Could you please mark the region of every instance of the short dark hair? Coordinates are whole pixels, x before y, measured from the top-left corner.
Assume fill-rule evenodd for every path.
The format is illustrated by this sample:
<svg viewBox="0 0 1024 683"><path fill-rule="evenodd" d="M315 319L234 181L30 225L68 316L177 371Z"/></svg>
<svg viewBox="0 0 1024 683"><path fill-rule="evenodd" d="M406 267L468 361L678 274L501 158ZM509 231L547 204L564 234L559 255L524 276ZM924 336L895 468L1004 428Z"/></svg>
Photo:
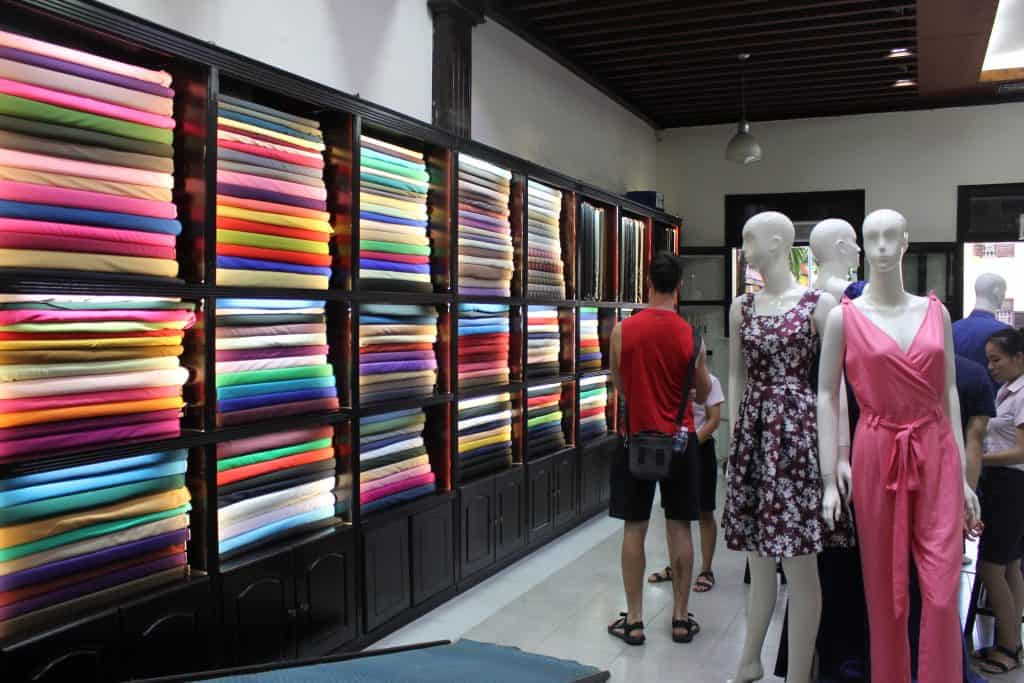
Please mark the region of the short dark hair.
<svg viewBox="0 0 1024 683"><path fill-rule="evenodd" d="M1012 356L1020 353L1024 353L1024 334L1019 330L1012 328L1007 328L995 332L988 338L986 343L990 343L997 347L1004 354Z"/></svg>
<svg viewBox="0 0 1024 683"><path fill-rule="evenodd" d="M661 251L655 255L651 262L650 269L650 280L655 291L662 293L672 293L678 286L683 276L681 260L671 252Z"/></svg>

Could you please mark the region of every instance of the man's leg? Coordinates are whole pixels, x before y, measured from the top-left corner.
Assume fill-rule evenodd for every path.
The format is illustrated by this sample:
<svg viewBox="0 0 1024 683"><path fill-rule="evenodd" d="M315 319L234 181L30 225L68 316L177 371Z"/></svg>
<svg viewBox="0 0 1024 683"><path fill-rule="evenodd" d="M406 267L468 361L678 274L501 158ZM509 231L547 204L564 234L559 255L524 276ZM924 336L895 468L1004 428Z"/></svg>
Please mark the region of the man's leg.
<svg viewBox="0 0 1024 683"><path fill-rule="evenodd" d="M673 587L674 599L673 620L681 620L685 621L688 617L688 604L692 576L694 553L690 521L666 520L666 533L668 545L670 564L673 575ZM685 635L685 629L680 629L677 635Z"/></svg>
<svg viewBox="0 0 1024 683"><path fill-rule="evenodd" d="M627 521L624 525L624 531L621 555L621 561L623 584L626 595L627 609L627 624L639 622L643 620L643 585L646 566L644 545L648 526L648 521L636 522ZM636 636L642 635L642 631L632 631Z"/></svg>

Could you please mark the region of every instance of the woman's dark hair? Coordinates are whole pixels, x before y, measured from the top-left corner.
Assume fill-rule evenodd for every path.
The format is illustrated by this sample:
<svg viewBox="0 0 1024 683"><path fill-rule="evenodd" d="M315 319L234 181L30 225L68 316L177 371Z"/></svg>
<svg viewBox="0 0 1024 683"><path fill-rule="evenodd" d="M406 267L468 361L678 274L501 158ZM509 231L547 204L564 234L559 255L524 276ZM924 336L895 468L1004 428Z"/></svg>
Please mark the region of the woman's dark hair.
<svg viewBox="0 0 1024 683"><path fill-rule="evenodd" d="M1017 354L1024 353L1024 334L1019 330L1012 328L1007 328L993 333L988 339L986 343L990 343L994 345L1004 354L1012 356Z"/></svg>
<svg viewBox="0 0 1024 683"><path fill-rule="evenodd" d="M650 267L650 280L653 287L658 293L670 293L674 291L681 281L683 273L681 259L667 251L661 251L653 258Z"/></svg>

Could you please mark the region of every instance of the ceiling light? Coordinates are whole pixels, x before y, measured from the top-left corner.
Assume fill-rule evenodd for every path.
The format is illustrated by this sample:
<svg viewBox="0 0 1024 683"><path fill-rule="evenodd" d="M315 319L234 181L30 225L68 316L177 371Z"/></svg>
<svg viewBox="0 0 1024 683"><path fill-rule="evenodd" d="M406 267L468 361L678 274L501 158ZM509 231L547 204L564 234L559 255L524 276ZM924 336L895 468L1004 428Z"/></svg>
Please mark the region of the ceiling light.
<svg viewBox="0 0 1024 683"><path fill-rule="evenodd" d="M912 87L917 85L916 80L907 78L897 80L893 83L893 87L901 88L908 87Z"/></svg>
<svg viewBox="0 0 1024 683"><path fill-rule="evenodd" d="M999 0L983 64L982 71L1024 68L1024 18L1024 0Z"/></svg>
<svg viewBox="0 0 1024 683"><path fill-rule="evenodd" d="M736 133L726 146L725 157L729 161L745 165L757 162L762 159L762 151L759 144L750 132L750 126L746 119L745 112L745 64L751 55L747 53L740 53L738 57L741 70L741 111Z"/></svg>
<svg viewBox="0 0 1024 683"><path fill-rule="evenodd" d="M887 56L888 58L893 59L910 57L914 54L907 48L892 48Z"/></svg>

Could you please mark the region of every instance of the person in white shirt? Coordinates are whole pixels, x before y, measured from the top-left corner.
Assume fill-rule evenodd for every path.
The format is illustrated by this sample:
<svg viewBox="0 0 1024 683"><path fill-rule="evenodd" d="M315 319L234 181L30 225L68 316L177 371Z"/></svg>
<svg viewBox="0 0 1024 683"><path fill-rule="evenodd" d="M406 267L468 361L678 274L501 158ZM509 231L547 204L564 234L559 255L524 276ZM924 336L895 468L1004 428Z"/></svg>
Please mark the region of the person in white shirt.
<svg viewBox="0 0 1024 683"><path fill-rule="evenodd" d="M694 592L702 593L711 590L715 584L715 577L712 568L712 563L717 541L717 524L715 518L718 464L715 449L715 433L721 422L721 410L725 400L720 381L711 373L711 388L704 404L693 402L693 415L700 451L700 515L699 520L702 567L695 581ZM665 570L651 574L648 581L655 583L671 580L671 568L666 566ZM709 360L712 352L707 350Z"/></svg>

